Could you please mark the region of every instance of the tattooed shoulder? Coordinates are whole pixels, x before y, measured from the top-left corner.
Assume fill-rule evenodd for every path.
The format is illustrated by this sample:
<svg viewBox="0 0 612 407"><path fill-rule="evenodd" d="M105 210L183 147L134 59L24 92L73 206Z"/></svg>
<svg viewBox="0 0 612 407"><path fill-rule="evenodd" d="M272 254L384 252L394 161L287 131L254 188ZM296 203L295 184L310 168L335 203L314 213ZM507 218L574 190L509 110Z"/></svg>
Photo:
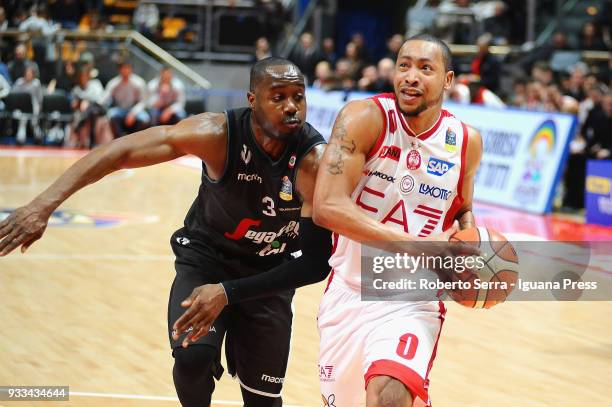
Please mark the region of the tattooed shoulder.
<svg viewBox="0 0 612 407"><path fill-rule="evenodd" d="M338 175L343 173L344 161L347 155L354 154L356 150L356 143L347 132L347 126L348 118L345 112L341 112L334 126L329 146L331 153L330 161L327 166L327 171L333 175Z"/></svg>

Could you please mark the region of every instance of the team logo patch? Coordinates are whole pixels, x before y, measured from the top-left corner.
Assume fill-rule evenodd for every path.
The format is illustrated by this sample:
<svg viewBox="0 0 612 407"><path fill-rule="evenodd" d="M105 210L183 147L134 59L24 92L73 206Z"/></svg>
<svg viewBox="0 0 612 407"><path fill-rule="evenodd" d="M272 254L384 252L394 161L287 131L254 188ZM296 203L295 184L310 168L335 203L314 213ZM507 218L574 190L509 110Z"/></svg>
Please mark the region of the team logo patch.
<svg viewBox="0 0 612 407"><path fill-rule="evenodd" d="M434 175L438 176L442 176L452 168L456 164L441 160L430 156L427 167L427 172Z"/></svg>
<svg viewBox="0 0 612 407"><path fill-rule="evenodd" d="M400 181L399 184L399 188L401 193L405 195L409 193L413 190L415 183L413 178L409 175L405 175Z"/></svg>
<svg viewBox="0 0 612 407"><path fill-rule="evenodd" d="M419 189L419 193L424 195L443 200L448 200L452 192L452 191L446 189L431 185L427 184L420 184Z"/></svg>
<svg viewBox="0 0 612 407"><path fill-rule="evenodd" d="M241 153L241 157L244 163L247 164L250 162L252 155L248 148L244 143L243 146Z"/></svg>
<svg viewBox="0 0 612 407"><path fill-rule="evenodd" d="M324 404L324 407L336 407L335 402L335 394L331 394L326 398L322 393L322 400Z"/></svg>
<svg viewBox="0 0 612 407"><path fill-rule="evenodd" d="M455 152L456 150L456 134L449 128L447 128L446 136L445 141L445 150L451 152Z"/></svg>
<svg viewBox="0 0 612 407"><path fill-rule="evenodd" d="M287 175L282 178L282 183L280 192L279 193L280 198L286 201L290 201L293 199L292 194L292 184Z"/></svg>
<svg viewBox="0 0 612 407"><path fill-rule="evenodd" d="M288 168L290 169L294 168L294 167L296 163L296 156L294 153L290 158L288 164Z"/></svg>
<svg viewBox="0 0 612 407"><path fill-rule="evenodd" d="M392 145L390 146L383 146L378 156L380 158L389 158L395 161L399 161L399 160L401 153L401 149L396 146Z"/></svg>
<svg viewBox="0 0 612 407"><path fill-rule="evenodd" d="M421 164L421 158L420 153L416 150L410 150L408 154L406 159L407 161L407 165L408 169L413 170L415 170L419 168Z"/></svg>

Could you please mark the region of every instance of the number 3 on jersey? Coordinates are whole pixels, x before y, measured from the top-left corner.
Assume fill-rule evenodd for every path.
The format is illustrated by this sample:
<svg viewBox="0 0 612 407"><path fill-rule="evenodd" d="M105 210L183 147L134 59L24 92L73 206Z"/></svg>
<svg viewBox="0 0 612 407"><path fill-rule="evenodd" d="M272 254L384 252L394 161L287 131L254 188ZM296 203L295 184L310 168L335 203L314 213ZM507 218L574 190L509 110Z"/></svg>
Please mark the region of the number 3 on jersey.
<svg viewBox="0 0 612 407"><path fill-rule="evenodd" d="M399 338L399 342L397 347L396 352L399 356L407 360L410 360L414 358L418 345L418 337L413 334L408 333L403 335Z"/></svg>
<svg viewBox="0 0 612 407"><path fill-rule="evenodd" d="M267 206L262 212L264 215L272 217L276 216L276 213L274 207L275 204L273 199L271 197L267 196L262 199L262 203Z"/></svg>

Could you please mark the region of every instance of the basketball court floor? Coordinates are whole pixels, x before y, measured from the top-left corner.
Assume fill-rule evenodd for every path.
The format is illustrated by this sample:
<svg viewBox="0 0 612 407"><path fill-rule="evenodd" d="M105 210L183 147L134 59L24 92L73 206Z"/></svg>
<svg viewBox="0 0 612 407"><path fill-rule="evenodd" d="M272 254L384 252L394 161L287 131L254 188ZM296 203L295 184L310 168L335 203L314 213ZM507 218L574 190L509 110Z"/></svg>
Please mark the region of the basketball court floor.
<svg viewBox="0 0 612 407"><path fill-rule="evenodd" d="M200 175L198 164L189 158L153 167L117 172L70 198L53 217L44 237L24 255L16 252L0 260L0 385L70 385L69 402L0 402L0 406L178 406L171 378L172 359L167 341L166 312L168 293L174 275L173 258L168 241L172 232L182 224L183 218L197 191ZM431 377L430 393L435 407L530 407L611 406L609 379L612 375L612 302L511 302L489 310L472 310L450 303ZM67 150L0 148L0 218L33 198L84 153ZM322 406L318 385L316 315L324 283L297 290L292 348L284 394L285 406ZM540 217L478 204L475 212L479 222L521 239L612 240L612 229L587 226L552 216ZM225 375L214 393L213 406L241 406L238 383ZM599 278L612 278L612 258L604 258Z"/></svg>

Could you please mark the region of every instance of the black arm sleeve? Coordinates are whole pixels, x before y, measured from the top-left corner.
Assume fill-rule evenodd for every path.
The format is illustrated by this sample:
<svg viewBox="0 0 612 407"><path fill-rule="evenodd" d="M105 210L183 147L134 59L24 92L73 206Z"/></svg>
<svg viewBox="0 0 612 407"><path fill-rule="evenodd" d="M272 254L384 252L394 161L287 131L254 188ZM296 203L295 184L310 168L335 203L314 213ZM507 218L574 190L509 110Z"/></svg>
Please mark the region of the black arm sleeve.
<svg viewBox="0 0 612 407"><path fill-rule="evenodd" d="M224 281L222 284L226 292L229 304L252 299L277 292L292 289L319 282L326 278L330 271L328 263L332 250L331 232L314 224L311 218L300 218L299 231L300 246L302 253L300 257L284 263L270 270L256 275L234 280Z"/></svg>

